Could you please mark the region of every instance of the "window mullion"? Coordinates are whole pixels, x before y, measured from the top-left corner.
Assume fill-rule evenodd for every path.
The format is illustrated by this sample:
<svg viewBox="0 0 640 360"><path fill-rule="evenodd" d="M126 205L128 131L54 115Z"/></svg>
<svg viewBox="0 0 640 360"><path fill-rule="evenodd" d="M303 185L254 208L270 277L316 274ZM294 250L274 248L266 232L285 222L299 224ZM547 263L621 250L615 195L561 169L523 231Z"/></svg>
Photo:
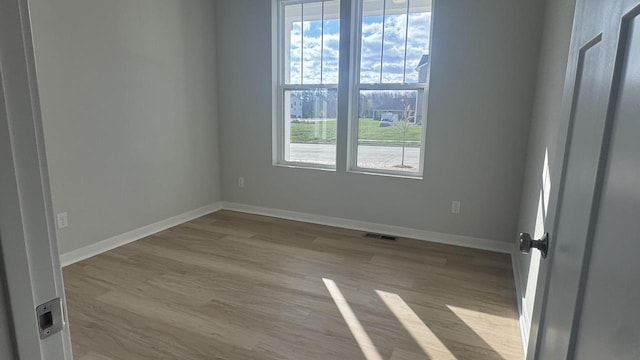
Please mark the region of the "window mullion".
<svg viewBox="0 0 640 360"><path fill-rule="evenodd" d="M300 49L301 55L301 66L300 73L301 75L300 84L304 84L304 9L305 3L301 4L301 51Z"/></svg>
<svg viewBox="0 0 640 360"><path fill-rule="evenodd" d="M321 21L321 30L320 49L321 47L320 54L320 83L324 83L324 72L323 74L324 66L324 34L325 12L325 0L322 0Z"/></svg>
<svg viewBox="0 0 640 360"><path fill-rule="evenodd" d="M426 84L421 83L411 84L399 84L386 83L382 84L359 84L358 86L359 90L420 90L426 88Z"/></svg>
<svg viewBox="0 0 640 360"><path fill-rule="evenodd" d="M280 86L280 91L295 90L300 90L321 89L326 89L330 90L332 89L337 90L339 85L335 84L289 84Z"/></svg>
<svg viewBox="0 0 640 360"><path fill-rule="evenodd" d="M357 74L356 65L359 61L354 58L357 53L355 44L357 44L358 40L355 35L358 24L356 16L359 5L362 0L340 0L340 38L339 59L338 88L339 99L338 100L338 112L336 160L337 169L341 170L345 170L351 167L350 162L350 157L352 153L351 147L353 136L351 127L353 122L352 115L354 104L354 95L355 77Z"/></svg>
<svg viewBox="0 0 640 360"><path fill-rule="evenodd" d="M379 82L382 83L383 74L384 52L385 34L386 12L386 0L383 0L383 8L382 29L381 53L380 62L380 69Z"/></svg>
<svg viewBox="0 0 640 360"><path fill-rule="evenodd" d="M408 40L409 18L410 0L407 0L406 10L405 33L405 40L403 68L403 83L406 83L406 72L407 62Z"/></svg>

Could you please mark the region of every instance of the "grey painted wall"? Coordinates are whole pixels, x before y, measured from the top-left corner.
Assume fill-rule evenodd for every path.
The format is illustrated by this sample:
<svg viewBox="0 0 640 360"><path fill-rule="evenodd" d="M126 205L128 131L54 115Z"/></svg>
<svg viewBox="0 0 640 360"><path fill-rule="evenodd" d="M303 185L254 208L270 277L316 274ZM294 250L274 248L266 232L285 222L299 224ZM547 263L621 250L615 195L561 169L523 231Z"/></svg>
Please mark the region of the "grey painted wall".
<svg viewBox="0 0 640 360"><path fill-rule="evenodd" d="M273 167L271 155L271 41L270 0L222 0L216 2L217 64L221 129L222 190L226 201L386 224L511 242L515 238L538 55L542 4L538 1L487 0L435 1L431 79L427 130L425 175L423 180L406 179L348 173L343 169L334 172ZM451 200L462 200L462 214L450 214ZM246 188L237 188L237 176L245 176Z"/></svg>
<svg viewBox="0 0 640 360"><path fill-rule="evenodd" d="M0 274L0 359L5 359L9 360L14 358L14 346L13 331L10 322L10 312L8 300L8 295L6 287L6 280L4 276L4 265L0 251L0 270L3 270Z"/></svg>
<svg viewBox="0 0 640 360"><path fill-rule="evenodd" d="M544 232L544 224L546 213L543 199L548 192L548 183L555 184L558 180L558 174L550 173L545 181L543 177L545 165L545 154L548 154L548 169L553 169L557 158L559 140L556 135L561 121L563 89L568 56L575 3L575 0L547 0L546 5L537 84L529 142L519 221L519 231L540 235ZM538 252L533 252L534 256L516 255L516 263L520 293L518 301L524 301L524 309L527 319L531 319L535 294L539 259Z"/></svg>
<svg viewBox="0 0 640 360"><path fill-rule="evenodd" d="M56 212L68 211L70 227L58 232L61 254L200 207L220 200L218 122L217 123L214 18L214 2L209 0L56 0L31 0L32 21L43 118L54 208Z"/></svg>

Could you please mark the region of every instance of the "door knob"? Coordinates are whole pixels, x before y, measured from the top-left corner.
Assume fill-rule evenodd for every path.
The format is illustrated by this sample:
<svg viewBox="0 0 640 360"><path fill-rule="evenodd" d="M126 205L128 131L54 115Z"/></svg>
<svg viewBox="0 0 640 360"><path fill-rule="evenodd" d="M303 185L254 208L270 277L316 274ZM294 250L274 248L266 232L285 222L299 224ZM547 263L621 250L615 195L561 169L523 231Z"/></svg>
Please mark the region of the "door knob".
<svg viewBox="0 0 640 360"><path fill-rule="evenodd" d="M543 258L546 258L548 251L549 234L547 233L544 234L541 239L537 240L533 240L529 233L520 233L519 240L520 238L520 249L521 253L526 254L530 253L531 248L535 248L539 249Z"/></svg>

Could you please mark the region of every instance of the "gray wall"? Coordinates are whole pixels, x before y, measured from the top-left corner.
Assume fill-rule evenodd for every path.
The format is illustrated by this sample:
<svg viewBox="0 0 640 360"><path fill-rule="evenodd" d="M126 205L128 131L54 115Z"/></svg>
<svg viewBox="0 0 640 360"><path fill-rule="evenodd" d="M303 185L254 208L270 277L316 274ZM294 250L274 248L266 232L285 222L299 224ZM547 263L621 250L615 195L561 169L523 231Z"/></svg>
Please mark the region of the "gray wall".
<svg viewBox="0 0 640 360"><path fill-rule="evenodd" d="M558 174L550 173L546 181L543 178L545 163L545 154L548 154L548 169L553 169L556 161L561 160L557 158L559 140L556 135L561 121L563 89L574 13L575 0L547 0L546 5L536 93L529 142L524 185L523 185L519 224L519 231L540 235L544 232L544 223L546 216L545 201L540 202L541 192L544 198L548 191L548 185L544 187L545 183L557 184ZM535 256L515 256L520 294L519 301L524 298L524 308L526 319L531 319L535 294L539 258L538 253L534 252Z"/></svg>
<svg viewBox="0 0 640 360"><path fill-rule="evenodd" d="M542 6L539 1L486 0L436 1L433 35L432 70L427 129L425 174L423 180L406 179L348 173L343 169L333 172L273 167L271 155L271 42L270 1L260 0L217 0L217 60L221 131L222 187L225 201L324 215L510 242L515 237L538 54ZM462 200L462 214L450 214L451 200ZM246 186L242 189L237 187L237 176L245 176Z"/></svg>
<svg viewBox="0 0 640 360"><path fill-rule="evenodd" d="M68 211L70 227L58 232L61 254L185 212L220 200L218 132L217 128L214 17L214 2L209 0L32 0L32 21L43 118L54 208L56 212Z"/></svg>

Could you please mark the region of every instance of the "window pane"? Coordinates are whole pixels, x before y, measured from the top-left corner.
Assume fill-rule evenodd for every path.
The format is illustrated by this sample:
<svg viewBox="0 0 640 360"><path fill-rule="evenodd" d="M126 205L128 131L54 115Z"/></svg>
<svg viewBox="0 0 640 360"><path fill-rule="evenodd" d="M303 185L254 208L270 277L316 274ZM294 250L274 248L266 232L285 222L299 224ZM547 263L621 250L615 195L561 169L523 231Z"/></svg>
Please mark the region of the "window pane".
<svg viewBox="0 0 640 360"><path fill-rule="evenodd" d="M410 11L408 25L407 59L406 64L406 83L427 83L427 72L429 61L429 54L431 19L431 0L410 0Z"/></svg>
<svg viewBox="0 0 640 360"><path fill-rule="evenodd" d="M407 2L386 1L385 10L382 67L382 83L403 83L404 78L405 60L405 43L407 28Z"/></svg>
<svg viewBox="0 0 640 360"><path fill-rule="evenodd" d="M338 84L338 68L340 25L340 6L338 0L326 1L307 2L300 4L285 5L284 10L283 28L284 34L284 66L285 70L284 79L284 84Z"/></svg>
<svg viewBox="0 0 640 360"><path fill-rule="evenodd" d="M339 57L340 35L340 6L339 1L326 1L324 7L323 45L322 80L322 84L337 84L339 75Z"/></svg>
<svg viewBox="0 0 640 360"><path fill-rule="evenodd" d="M382 90L366 91L360 91L358 131L357 166L361 168L379 169L399 171L420 172L420 154L422 143L422 117L424 102L424 90Z"/></svg>
<svg viewBox="0 0 640 360"><path fill-rule="evenodd" d="M384 8L383 0L365 0L363 3L363 14L361 28L361 49L360 80L361 83L380 83L380 78L381 70L383 19L382 13Z"/></svg>
<svg viewBox="0 0 640 360"><path fill-rule="evenodd" d="M303 4L303 9L304 19L302 28L303 32L303 44L302 48L303 56L303 66L302 84L321 84L321 78L322 48L323 26L323 6L321 2Z"/></svg>
<svg viewBox="0 0 640 360"><path fill-rule="evenodd" d="M421 67L419 67L424 56L428 59L430 32L431 0L361 0L363 5L362 22L360 83L376 84L381 83L415 83L420 82ZM426 76L426 67L423 71Z"/></svg>
<svg viewBox="0 0 640 360"><path fill-rule="evenodd" d="M284 58L285 64L285 78L284 80L286 84L300 84L302 72L302 24L301 20L302 14L302 5L289 5L285 7L284 12L283 27L285 42L285 54Z"/></svg>
<svg viewBox="0 0 640 360"><path fill-rule="evenodd" d="M309 89L307 90L285 90L284 95L285 135L285 161L292 162L299 162L328 165L335 165L336 157L336 128L337 106L337 89Z"/></svg>

